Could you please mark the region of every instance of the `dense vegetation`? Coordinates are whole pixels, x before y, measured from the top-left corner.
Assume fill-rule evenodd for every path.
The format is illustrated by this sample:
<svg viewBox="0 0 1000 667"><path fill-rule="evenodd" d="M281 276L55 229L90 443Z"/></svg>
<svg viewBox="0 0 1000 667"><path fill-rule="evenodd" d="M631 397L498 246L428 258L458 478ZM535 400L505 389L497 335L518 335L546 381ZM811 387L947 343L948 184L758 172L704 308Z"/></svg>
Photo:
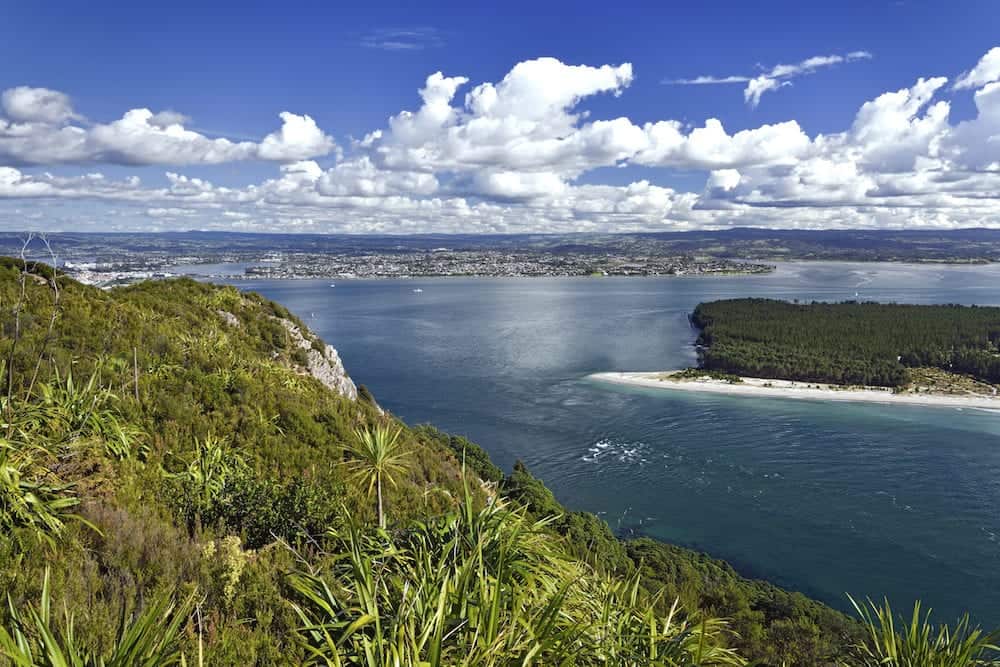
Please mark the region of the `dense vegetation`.
<svg viewBox="0 0 1000 667"><path fill-rule="evenodd" d="M800 304L774 300L743 298L698 304L691 319L699 328L700 362L704 369L749 376L854 385L904 387L910 380L907 367L936 367L950 372L967 374L986 382L1000 383L1000 308L953 305L909 305L849 302Z"/></svg>
<svg viewBox="0 0 1000 667"><path fill-rule="evenodd" d="M769 665L975 664L989 639L960 628L943 645L965 642L970 659L964 662L878 662L886 645L912 652L936 639L911 641L877 619L867 626L798 594L741 578L729 566L694 552L645 539L622 542L594 515L567 511L521 464L505 476L476 445L428 426L409 428L381 410L366 390L350 401L308 374L286 323L302 324L283 308L254 295L186 280L152 282L106 292L86 287L44 268L0 259L0 587L8 599L0 608L0 664L39 665L281 664L428 665L728 665L750 660ZM315 349L323 345L302 327Z"/></svg>

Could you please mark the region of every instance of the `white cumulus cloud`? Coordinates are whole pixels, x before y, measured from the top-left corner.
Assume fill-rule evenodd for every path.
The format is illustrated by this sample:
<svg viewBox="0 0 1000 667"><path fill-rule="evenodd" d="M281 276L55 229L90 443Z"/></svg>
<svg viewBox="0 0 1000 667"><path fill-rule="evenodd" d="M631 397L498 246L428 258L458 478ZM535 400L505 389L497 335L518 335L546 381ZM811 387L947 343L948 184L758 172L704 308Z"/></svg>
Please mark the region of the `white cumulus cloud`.
<svg viewBox="0 0 1000 667"><path fill-rule="evenodd" d="M964 89L975 88L1000 80L1000 47L995 47L989 50L972 69L959 76L954 87L958 89Z"/></svg>
<svg viewBox="0 0 1000 667"><path fill-rule="evenodd" d="M69 97L64 93L44 88L36 88L25 86L20 86L3 91L0 95L0 103L6 116L16 122L34 122L52 124L57 124L80 118L73 111Z"/></svg>
<svg viewBox="0 0 1000 667"><path fill-rule="evenodd" d="M130 109L119 119L106 123L83 124L65 94L47 89L22 87L6 89L0 96L3 112L0 118L0 164L37 165L102 163L134 165L174 165L217 164L255 159L278 161L292 161L325 155L337 149L333 138L321 131L311 117L284 112L280 114L283 126L258 143L251 141L235 141L222 137L213 138L185 127L190 119L175 111L167 110L156 113L146 108Z"/></svg>
<svg viewBox="0 0 1000 667"><path fill-rule="evenodd" d="M281 113L282 127L264 138L257 149L258 156L264 160L287 161L303 160L328 154L336 147L335 141L321 130L309 115L297 115L286 111Z"/></svg>
<svg viewBox="0 0 1000 667"><path fill-rule="evenodd" d="M640 123L613 111L594 119L587 106L594 96L626 95L635 78L630 64L572 65L548 57L519 63L497 81L478 82L438 72L427 77L412 110L403 110L342 151L309 115L281 114L282 127L258 142L204 136L179 113L133 109L114 122L90 124L77 117L67 99L18 94L0 120L0 227L18 227L25 218L9 213L20 199L39 204L34 213L55 221L71 220L74 201L115 211L102 219L124 227L129 216L164 229L172 226L283 231L423 232L627 231L735 226L946 228L1000 224L1000 81L989 81L992 50L950 87L945 77L918 78L867 100L833 132L809 135L796 119L747 127L727 127L714 116L688 123L669 116ZM135 178L113 179L94 173L64 177L40 170L68 163L207 164L253 159L279 161L274 177L242 186L221 186L204 177L169 171L162 185L146 185ZM777 82L864 55L823 56L769 69L760 76ZM970 95L975 104L974 117L952 121L950 96ZM666 185L676 170L700 176L699 184L685 192ZM624 167L618 174L615 185L601 183L609 167ZM330 164L313 159L332 154Z"/></svg>

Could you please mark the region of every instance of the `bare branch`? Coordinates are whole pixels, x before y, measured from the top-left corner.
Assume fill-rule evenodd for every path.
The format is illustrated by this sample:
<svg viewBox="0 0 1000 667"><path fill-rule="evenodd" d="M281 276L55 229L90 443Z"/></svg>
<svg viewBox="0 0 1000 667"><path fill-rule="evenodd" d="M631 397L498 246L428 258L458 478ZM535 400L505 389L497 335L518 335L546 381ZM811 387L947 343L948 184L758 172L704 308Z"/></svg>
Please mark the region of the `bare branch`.
<svg viewBox="0 0 1000 667"><path fill-rule="evenodd" d="M25 397L30 397L37 379L44 355L53 337L55 325L59 315L60 297L57 269L58 259L46 235L39 234L40 239L49 255L53 271L50 283L53 293L53 300L52 311L45 336L40 347L31 379Z"/></svg>
<svg viewBox="0 0 1000 667"><path fill-rule="evenodd" d="M16 351L20 336L21 315L26 299L26 289L28 274L28 266L26 256L27 250L34 237L34 232L30 232L23 242L19 255L21 262L21 272L19 278L19 295L13 311L14 317L14 330L8 355L7 370L7 387L6 406L8 413L8 418L13 409L14 365ZM14 420L8 419L8 423L12 424Z"/></svg>

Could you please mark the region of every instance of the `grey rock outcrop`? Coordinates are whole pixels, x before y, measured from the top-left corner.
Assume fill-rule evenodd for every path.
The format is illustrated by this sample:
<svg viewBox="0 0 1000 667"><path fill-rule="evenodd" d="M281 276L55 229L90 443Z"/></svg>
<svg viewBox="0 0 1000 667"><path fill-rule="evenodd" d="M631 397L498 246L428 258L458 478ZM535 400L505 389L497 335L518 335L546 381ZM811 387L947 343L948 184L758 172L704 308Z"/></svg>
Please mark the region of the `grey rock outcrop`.
<svg viewBox="0 0 1000 667"><path fill-rule="evenodd" d="M240 321L233 313L221 309L215 311L223 320L226 324L232 327L240 327Z"/></svg>
<svg viewBox="0 0 1000 667"><path fill-rule="evenodd" d="M357 400L357 389L353 381L347 373L336 349L329 345L325 345L322 352L313 346L313 339L307 337L298 326L288 319L277 318L289 333L295 345L306 351L307 366L306 370L324 385L351 400Z"/></svg>

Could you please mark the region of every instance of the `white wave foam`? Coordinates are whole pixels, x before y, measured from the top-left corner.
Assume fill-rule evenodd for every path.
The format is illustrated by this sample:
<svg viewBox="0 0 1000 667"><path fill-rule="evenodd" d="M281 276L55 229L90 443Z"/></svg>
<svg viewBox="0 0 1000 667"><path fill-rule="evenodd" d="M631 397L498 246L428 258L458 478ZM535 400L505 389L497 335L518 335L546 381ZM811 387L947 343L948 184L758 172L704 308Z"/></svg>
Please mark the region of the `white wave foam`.
<svg viewBox="0 0 1000 667"><path fill-rule="evenodd" d="M644 465L649 459L649 446L642 442L618 442L608 439L603 439L589 447L586 454L582 456L581 460L590 463L595 463L616 461L620 463Z"/></svg>

